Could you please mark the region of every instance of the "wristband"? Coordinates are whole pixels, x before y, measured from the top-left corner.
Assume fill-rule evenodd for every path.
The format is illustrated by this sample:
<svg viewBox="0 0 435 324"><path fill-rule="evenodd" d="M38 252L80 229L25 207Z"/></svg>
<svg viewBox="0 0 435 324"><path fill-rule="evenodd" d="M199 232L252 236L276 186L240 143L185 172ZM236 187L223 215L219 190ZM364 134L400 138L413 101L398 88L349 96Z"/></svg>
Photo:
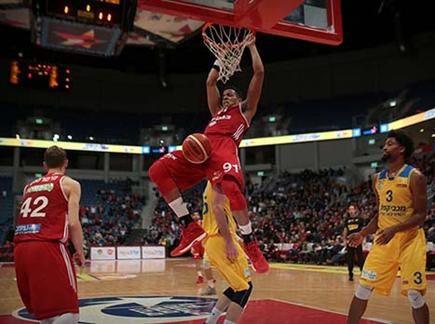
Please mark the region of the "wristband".
<svg viewBox="0 0 435 324"><path fill-rule="evenodd" d="M217 70L219 72L221 70L221 66L220 65L219 60L215 60L215 62L213 64L212 68Z"/></svg>

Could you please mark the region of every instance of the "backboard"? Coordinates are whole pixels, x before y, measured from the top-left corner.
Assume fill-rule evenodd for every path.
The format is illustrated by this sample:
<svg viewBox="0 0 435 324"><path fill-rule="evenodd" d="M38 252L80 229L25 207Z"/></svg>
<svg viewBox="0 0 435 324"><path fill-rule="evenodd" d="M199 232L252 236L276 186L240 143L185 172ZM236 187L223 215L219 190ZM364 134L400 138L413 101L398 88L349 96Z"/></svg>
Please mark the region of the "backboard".
<svg viewBox="0 0 435 324"><path fill-rule="evenodd" d="M141 9L203 21L232 26L242 26L260 32L332 45L339 45L342 41L342 28L340 0L139 0L137 6Z"/></svg>

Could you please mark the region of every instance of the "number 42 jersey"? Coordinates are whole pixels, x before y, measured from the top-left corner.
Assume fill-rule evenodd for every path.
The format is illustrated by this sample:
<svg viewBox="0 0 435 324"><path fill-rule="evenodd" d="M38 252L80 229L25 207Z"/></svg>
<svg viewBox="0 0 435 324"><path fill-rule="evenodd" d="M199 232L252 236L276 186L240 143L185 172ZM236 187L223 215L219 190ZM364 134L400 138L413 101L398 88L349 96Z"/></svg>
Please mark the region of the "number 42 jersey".
<svg viewBox="0 0 435 324"><path fill-rule="evenodd" d="M34 240L43 241L59 241L65 244L68 239L68 200L62 188L62 182L65 177L59 173L51 173L33 181L27 185L24 190L21 208L17 219L14 240L15 243Z"/></svg>

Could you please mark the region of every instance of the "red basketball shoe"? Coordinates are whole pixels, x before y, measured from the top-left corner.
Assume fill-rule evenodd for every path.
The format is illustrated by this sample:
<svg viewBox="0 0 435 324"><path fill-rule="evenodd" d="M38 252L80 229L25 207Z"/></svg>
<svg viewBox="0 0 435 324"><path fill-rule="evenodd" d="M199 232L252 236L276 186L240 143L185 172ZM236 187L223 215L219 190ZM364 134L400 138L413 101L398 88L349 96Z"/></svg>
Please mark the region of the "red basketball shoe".
<svg viewBox="0 0 435 324"><path fill-rule="evenodd" d="M197 276L196 284L200 284L204 283L204 277L202 276Z"/></svg>
<svg viewBox="0 0 435 324"><path fill-rule="evenodd" d="M186 227L180 226L182 231L181 236L181 241L179 245L173 250L169 253L174 257L179 256L189 251L192 246L196 243L201 241L205 238L207 234L205 232L202 227L195 222L191 222Z"/></svg>
<svg viewBox="0 0 435 324"><path fill-rule="evenodd" d="M268 271L269 269L269 265L267 261L259 248L258 244L259 243L255 240L248 243L244 243L243 246L245 252L251 261L252 265L252 266L256 272L260 273L264 273Z"/></svg>

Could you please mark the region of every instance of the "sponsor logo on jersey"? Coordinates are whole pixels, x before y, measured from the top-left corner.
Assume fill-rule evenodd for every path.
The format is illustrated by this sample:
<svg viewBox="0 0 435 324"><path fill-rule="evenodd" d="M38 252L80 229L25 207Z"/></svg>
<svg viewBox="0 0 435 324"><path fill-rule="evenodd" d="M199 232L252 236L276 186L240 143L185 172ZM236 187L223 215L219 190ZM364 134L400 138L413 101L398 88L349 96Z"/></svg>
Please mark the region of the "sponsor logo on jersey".
<svg viewBox="0 0 435 324"><path fill-rule="evenodd" d="M212 181L216 181L220 179L222 177L223 173L223 172L219 170L214 172L213 171L212 177Z"/></svg>
<svg viewBox="0 0 435 324"><path fill-rule="evenodd" d="M248 267L243 270L245 278L248 277L250 277L251 273L250 268Z"/></svg>
<svg viewBox="0 0 435 324"><path fill-rule="evenodd" d="M376 186L378 190L382 190L384 185L383 182L383 180L378 180Z"/></svg>
<svg viewBox="0 0 435 324"><path fill-rule="evenodd" d="M357 224L349 224L348 226L348 230L351 231L357 229L358 229L359 225Z"/></svg>
<svg viewBox="0 0 435 324"><path fill-rule="evenodd" d="M216 303L216 299L201 297L169 296L126 296L124 297L110 297L90 298L80 299L80 323L92 324L95 323L105 323L109 324L120 323L166 323L174 321L192 321L207 318ZM28 313L24 307L12 314L16 317L25 320L33 321L34 317Z"/></svg>
<svg viewBox="0 0 435 324"><path fill-rule="evenodd" d="M379 211L381 215L390 216L402 216L406 215L407 207L403 205L384 205L382 204L379 209Z"/></svg>
<svg viewBox="0 0 435 324"><path fill-rule="evenodd" d="M218 121L223 120L229 120L231 119L231 115L223 115L221 116L217 116L212 118L208 126L210 127L216 125Z"/></svg>
<svg viewBox="0 0 435 324"><path fill-rule="evenodd" d="M23 225L20 225L16 226L15 233L15 235L30 234L35 234L40 232L41 228L41 224L27 224Z"/></svg>
<svg viewBox="0 0 435 324"><path fill-rule="evenodd" d="M52 183L46 183L48 184L37 185L29 187L26 191L26 193L38 192L45 191L51 192L54 188L54 184Z"/></svg>
<svg viewBox="0 0 435 324"><path fill-rule="evenodd" d="M375 271L363 270L361 275L361 279L362 278L369 280L376 280L377 278L377 273Z"/></svg>

